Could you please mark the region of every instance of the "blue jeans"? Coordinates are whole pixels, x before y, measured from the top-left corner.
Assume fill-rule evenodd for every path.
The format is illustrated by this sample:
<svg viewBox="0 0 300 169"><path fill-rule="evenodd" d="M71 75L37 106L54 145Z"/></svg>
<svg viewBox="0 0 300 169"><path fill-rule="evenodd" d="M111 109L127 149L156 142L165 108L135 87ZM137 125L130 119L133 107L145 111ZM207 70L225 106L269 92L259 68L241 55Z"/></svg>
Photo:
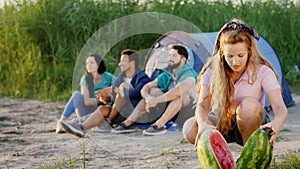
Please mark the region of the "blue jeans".
<svg viewBox="0 0 300 169"><path fill-rule="evenodd" d="M95 105L89 106L85 106L84 103L83 96L79 91L75 91L69 100L63 112L63 116L68 119L75 111L77 115L77 117L82 117L87 115L93 112L97 109L97 106Z"/></svg>

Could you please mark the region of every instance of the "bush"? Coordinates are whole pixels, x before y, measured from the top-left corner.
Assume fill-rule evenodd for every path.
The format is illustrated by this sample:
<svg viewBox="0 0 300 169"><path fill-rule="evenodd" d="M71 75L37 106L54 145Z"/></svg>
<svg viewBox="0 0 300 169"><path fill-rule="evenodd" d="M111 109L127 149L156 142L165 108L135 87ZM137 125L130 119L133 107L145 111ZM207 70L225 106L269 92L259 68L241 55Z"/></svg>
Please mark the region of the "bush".
<svg viewBox="0 0 300 169"><path fill-rule="evenodd" d="M191 22L204 32L218 31L223 24L232 18L240 18L254 27L263 36L268 40L280 57L283 67L283 72L292 78L288 79L289 84L293 84L299 76L290 75L291 67L295 64L300 66L300 57L297 57L297 51L300 51L300 34L296 31L300 26L300 8L289 1L269 1L261 2L257 0L252 2L241 2L237 5L230 1L226 2L220 2L180 0L165 0L162 4L159 0L150 1L128 0L115 1L111 0L100 1L80 0L38 0L37 2L12 0L14 5L5 5L0 11L0 60L0 95L5 96L23 98L32 98L46 100L66 101L71 93L72 74L77 57L81 49L90 36L100 28L114 20L126 15L142 12L153 12L168 13L185 19ZM109 71L113 72L117 66L120 51L125 48L132 48L137 50L149 48L159 35L146 34L130 37L114 46L105 57Z"/></svg>

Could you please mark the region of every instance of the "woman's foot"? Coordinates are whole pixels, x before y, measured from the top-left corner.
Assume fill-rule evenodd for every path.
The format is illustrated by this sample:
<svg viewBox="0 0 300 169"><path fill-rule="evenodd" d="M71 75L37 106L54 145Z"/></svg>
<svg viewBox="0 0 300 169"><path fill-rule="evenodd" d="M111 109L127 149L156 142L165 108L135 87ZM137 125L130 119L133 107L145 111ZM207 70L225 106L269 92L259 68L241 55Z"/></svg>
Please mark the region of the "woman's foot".
<svg viewBox="0 0 300 169"><path fill-rule="evenodd" d="M57 122L56 132L57 134L64 133L65 133L65 131L60 122Z"/></svg>

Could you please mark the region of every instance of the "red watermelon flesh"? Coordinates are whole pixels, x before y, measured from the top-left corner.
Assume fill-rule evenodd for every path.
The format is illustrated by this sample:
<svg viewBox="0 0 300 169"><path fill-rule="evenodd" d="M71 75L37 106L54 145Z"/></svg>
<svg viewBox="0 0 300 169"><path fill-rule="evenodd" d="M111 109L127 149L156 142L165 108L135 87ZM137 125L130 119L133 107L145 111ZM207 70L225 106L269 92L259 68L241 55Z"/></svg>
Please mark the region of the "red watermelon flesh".
<svg viewBox="0 0 300 169"><path fill-rule="evenodd" d="M222 169L231 169L235 168L235 164L234 159L227 144L225 140L219 132L216 132L212 131L209 138L212 149L216 158L217 159L219 164Z"/></svg>

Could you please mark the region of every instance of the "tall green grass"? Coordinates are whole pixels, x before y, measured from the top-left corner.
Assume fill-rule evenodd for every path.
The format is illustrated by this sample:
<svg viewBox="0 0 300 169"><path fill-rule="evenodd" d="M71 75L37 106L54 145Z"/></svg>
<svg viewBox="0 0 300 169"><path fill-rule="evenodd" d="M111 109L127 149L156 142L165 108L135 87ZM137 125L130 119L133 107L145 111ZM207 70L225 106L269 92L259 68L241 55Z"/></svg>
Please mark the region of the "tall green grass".
<svg viewBox="0 0 300 169"><path fill-rule="evenodd" d="M249 23L268 40L277 52L283 65L283 72L287 76L289 85L299 81L299 72L293 71L293 64L300 66L300 57L296 57L300 49L300 35L297 30L300 26L300 7L286 0L259 2L261 1L246 2L240 1L240 5L236 5L231 2L218 2L179 0L166 0L162 3L157 0L144 2L137 0L123 0L116 2L112 0L104 0L95 2L88 0L38 0L37 2L12 0L17 5L11 6L5 5L0 11L0 96L5 96L21 98L32 98L50 101L66 101L71 92L72 75L77 56L87 40L100 28L114 20L127 15L142 12L158 12L171 14L183 18L199 27L203 32L218 31L223 24L232 18L239 18ZM142 49L149 48L159 35L146 34L148 35L138 35L128 38L114 46L105 57L109 72L113 72L117 65L120 51L125 48Z"/></svg>

